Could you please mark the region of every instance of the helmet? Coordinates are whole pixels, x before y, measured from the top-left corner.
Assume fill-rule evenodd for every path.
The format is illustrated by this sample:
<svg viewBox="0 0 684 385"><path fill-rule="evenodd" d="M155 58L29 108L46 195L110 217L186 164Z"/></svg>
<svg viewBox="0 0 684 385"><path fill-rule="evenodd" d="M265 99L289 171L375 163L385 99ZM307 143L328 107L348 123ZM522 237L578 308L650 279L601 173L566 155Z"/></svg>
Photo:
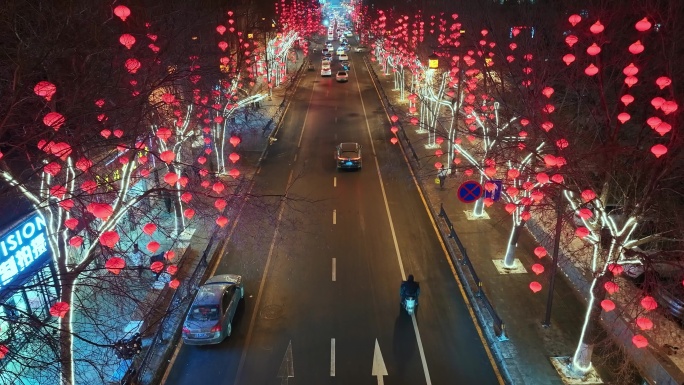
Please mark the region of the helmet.
<svg viewBox="0 0 684 385"><path fill-rule="evenodd" d="M412 282L414 281L414 276L411 274L409 274L407 278L407 281Z"/></svg>

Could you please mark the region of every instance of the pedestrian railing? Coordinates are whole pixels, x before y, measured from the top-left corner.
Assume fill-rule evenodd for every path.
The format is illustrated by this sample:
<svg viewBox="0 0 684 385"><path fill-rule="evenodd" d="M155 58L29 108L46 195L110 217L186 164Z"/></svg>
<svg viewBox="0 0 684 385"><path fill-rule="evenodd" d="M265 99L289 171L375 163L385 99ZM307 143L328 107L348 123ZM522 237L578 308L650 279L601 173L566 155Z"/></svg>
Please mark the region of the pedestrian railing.
<svg viewBox="0 0 684 385"><path fill-rule="evenodd" d="M458 248L461 255L460 260L456 257L451 256L456 260L458 269L463 274L463 270L460 266L466 266L468 272L474 283L475 289L471 285L471 290L477 298L481 301L493 320L493 326L495 334L500 341L504 341L508 339L505 328L505 324L496 311L487 296L483 288L483 283L479 278L463 244L460 240L442 204L440 204L439 216L443 219L449 231L448 237L453 240ZM470 281L464 280L464 284L470 285Z"/></svg>

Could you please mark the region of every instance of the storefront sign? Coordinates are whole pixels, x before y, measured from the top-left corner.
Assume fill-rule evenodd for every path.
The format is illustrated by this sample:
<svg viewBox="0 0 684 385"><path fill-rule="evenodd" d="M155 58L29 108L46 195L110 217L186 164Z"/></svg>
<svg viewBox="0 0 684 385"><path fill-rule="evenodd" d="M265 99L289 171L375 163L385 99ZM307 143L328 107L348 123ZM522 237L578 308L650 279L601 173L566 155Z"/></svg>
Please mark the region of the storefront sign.
<svg viewBox="0 0 684 385"><path fill-rule="evenodd" d="M44 218L39 215L34 215L29 219L0 236L0 291L4 288L20 277L25 276L43 266L44 262L50 256L46 232L46 226Z"/></svg>

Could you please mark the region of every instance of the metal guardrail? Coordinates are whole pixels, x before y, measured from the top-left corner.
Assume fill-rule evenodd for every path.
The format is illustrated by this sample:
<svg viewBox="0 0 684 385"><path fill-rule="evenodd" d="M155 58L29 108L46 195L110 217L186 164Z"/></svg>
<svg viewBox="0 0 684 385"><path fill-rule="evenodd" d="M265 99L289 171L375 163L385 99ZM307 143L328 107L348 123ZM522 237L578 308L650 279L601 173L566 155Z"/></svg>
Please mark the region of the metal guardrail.
<svg viewBox="0 0 684 385"><path fill-rule="evenodd" d="M481 300L487 310L492 318L494 323L494 331L499 340L503 341L508 339L506 332L504 321L500 318L483 289L483 283L479 278L468 256L467 251L460 240L442 204L440 204L439 216L444 220L449 230L448 237L454 240L462 257L459 261L457 257L453 258L462 265L466 266L469 273L476 287L473 291L476 297ZM464 284L470 284L467 280Z"/></svg>

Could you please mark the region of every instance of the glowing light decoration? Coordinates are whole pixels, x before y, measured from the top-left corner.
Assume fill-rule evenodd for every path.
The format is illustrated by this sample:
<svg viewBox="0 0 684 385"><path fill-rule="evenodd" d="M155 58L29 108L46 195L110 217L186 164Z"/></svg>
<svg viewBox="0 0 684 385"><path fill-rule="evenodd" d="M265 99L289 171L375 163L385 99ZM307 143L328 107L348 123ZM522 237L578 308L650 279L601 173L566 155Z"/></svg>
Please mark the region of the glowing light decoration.
<svg viewBox="0 0 684 385"><path fill-rule="evenodd" d="M149 236L153 236L151 235L157 230L157 226L153 223L148 223L143 226L143 232Z"/></svg>
<svg viewBox="0 0 684 385"><path fill-rule="evenodd" d="M575 235L581 239L582 239L589 235L590 233L590 231L585 227L578 227L575 231Z"/></svg>
<svg viewBox="0 0 684 385"><path fill-rule="evenodd" d="M542 274L545 270L544 266L540 264L537 263L532 265L532 271L537 275L538 275Z"/></svg>
<svg viewBox="0 0 684 385"><path fill-rule="evenodd" d="M591 190L583 190L581 193L582 200L586 203L596 198L596 193Z"/></svg>
<svg viewBox="0 0 684 385"><path fill-rule="evenodd" d="M534 281L529 284L530 291L531 289L533 293L536 293L542 290L542 285L538 282Z"/></svg>
<svg viewBox="0 0 684 385"><path fill-rule="evenodd" d="M602 307L604 311L609 312L614 310L616 306L614 302L613 301L608 299L605 299L601 301L601 307Z"/></svg>
<svg viewBox="0 0 684 385"><path fill-rule="evenodd" d="M649 311L655 310L658 306L657 302L654 297L650 296L645 296L640 302L641 306L645 309Z"/></svg>
<svg viewBox="0 0 684 385"><path fill-rule="evenodd" d="M594 56L599 54L601 52L601 48L595 43L594 43L586 49L586 51L590 56Z"/></svg>
<svg viewBox="0 0 684 385"><path fill-rule="evenodd" d="M585 68L585 74L589 76L593 76L597 74L599 70L599 68L593 64L590 64L589 66Z"/></svg>
<svg viewBox="0 0 684 385"><path fill-rule="evenodd" d="M224 216L219 216L216 220L216 224L221 227L225 227L228 223L229 222L227 218Z"/></svg>
<svg viewBox="0 0 684 385"><path fill-rule="evenodd" d="M125 266L125 260L119 257L111 257L106 261L105 266L106 269L113 274L118 275Z"/></svg>
<svg viewBox="0 0 684 385"><path fill-rule="evenodd" d="M628 113L624 112L623 112L619 114L618 113L617 119L623 124L628 121L629 121L631 117Z"/></svg>
<svg viewBox="0 0 684 385"><path fill-rule="evenodd" d="M614 293L619 291L619 287L617 283L610 281L609 281L604 284L604 286L605 290L610 294L614 294Z"/></svg>
<svg viewBox="0 0 684 385"><path fill-rule="evenodd" d="M135 74L141 68L141 64L137 59L133 58L128 58L130 59L127 59L124 65L127 71L131 74Z"/></svg>
<svg viewBox="0 0 684 385"><path fill-rule="evenodd" d="M135 43L136 41L135 37L129 34L122 34L119 38L119 42L123 45L128 49L130 50Z"/></svg>
<svg viewBox="0 0 684 385"><path fill-rule="evenodd" d="M195 214L195 210L194 210L191 208L187 208L186 210L185 208L183 215L188 219L192 219Z"/></svg>
<svg viewBox="0 0 684 385"><path fill-rule="evenodd" d="M547 251L544 247L540 246L538 246L533 251L536 256L541 259L547 255Z"/></svg>
<svg viewBox="0 0 684 385"><path fill-rule="evenodd" d="M599 22L601 21L596 21L590 28L590 32L594 34L598 34L604 31L605 27Z"/></svg>
<svg viewBox="0 0 684 385"><path fill-rule="evenodd" d="M632 54L639 54L644 51L644 47L640 40L637 40L637 41L631 44L628 49Z"/></svg>
<svg viewBox="0 0 684 385"><path fill-rule="evenodd" d="M632 339L632 343L638 348L644 348L648 346L648 341L644 336L640 335L635 335Z"/></svg>
<svg viewBox="0 0 684 385"><path fill-rule="evenodd" d="M87 211L94 215L96 217L100 219L106 220L108 218L113 214L113 210L112 206L106 203L100 203L94 202L87 205Z"/></svg>
<svg viewBox="0 0 684 385"><path fill-rule="evenodd" d="M657 157L655 158L659 158L668 152L668 148L661 144L658 144L653 146L652 145L651 152Z"/></svg>
<svg viewBox="0 0 684 385"><path fill-rule="evenodd" d="M123 21L127 21L125 20L130 16L131 12L129 8L123 5L120 5L114 8L114 14L118 17Z"/></svg>
<svg viewBox="0 0 684 385"><path fill-rule="evenodd" d="M172 279L174 280L169 281L168 285L173 289L177 289L179 287L180 283L181 282L177 279Z"/></svg>
<svg viewBox="0 0 684 385"><path fill-rule="evenodd" d="M652 24L650 23L646 17L644 17L644 18L638 21L635 25L635 27L638 31L643 32L644 32L651 28Z"/></svg>
<svg viewBox="0 0 684 385"><path fill-rule="evenodd" d="M580 16L576 14L572 14L568 19L568 20L573 27L577 25L582 19L581 16Z"/></svg>
<svg viewBox="0 0 684 385"><path fill-rule="evenodd" d="M47 126L52 128L57 131L64 125L65 119L63 115L57 112L48 112L43 118L43 123Z"/></svg>
<svg viewBox="0 0 684 385"><path fill-rule="evenodd" d="M576 60L576 57L572 54L565 54L562 59L565 63L565 64L569 66L571 64Z"/></svg>
<svg viewBox="0 0 684 385"><path fill-rule="evenodd" d="M648 330L652 329L654 325L652 321L648 318L644 317L637 317L636 322L637 326L642 330Z"/></svg>
<svg viewBox="0 0 684 385"><path fill-rule="evenodd" d="M174 186L178 180L178 178L179 178L177 174L173 172L168 172L164 177L164 181L168 184L172 186Z"/></svg>
<svg viewBox="0 0 684 385"><path fill-rule="evenodd" d="M52 316L62 318L67 314L70 308L69 304L65 302L56 302L55 304L51 306L49 311Z"/></svg>
<svg viewBox="0 0 684 385"><path fill-rule="evenodd" d="M117 244L120 239L120 237L117 231L111 230L113 231L108 231L104 232L99 236L99 240L101 244L110 248L112 248Z"/></svg>
<svg viewBox="0 0 684 385"><path fill-rule="evenodd" d="M633 96L629 94L626 94L622 96L620 100L626 107L634 101L634 97Z"/></svg>
<svg viewBox="0 0 684 385"><path fill-rule="evenodd" d="M671 79L668 77L663 76L656 79L656 83L659 87L661 90L670 85L671 85Z"/></svg>
<svg viewBox="0 0 684 385"><path fill-rule="evenodd" d="M166 150L159 154L161 160L168 164L172 162L175 158L175 154L174 152L170 150Z"/></svg>
<svg viewBox="0 0 684 385"><path fill-rule="evenodd" d="M35 85L33 89L35 94L42 97L47 101L51 101L52 97L56 92L57 89L55 85L47 81L40 81Z"/></svg>

